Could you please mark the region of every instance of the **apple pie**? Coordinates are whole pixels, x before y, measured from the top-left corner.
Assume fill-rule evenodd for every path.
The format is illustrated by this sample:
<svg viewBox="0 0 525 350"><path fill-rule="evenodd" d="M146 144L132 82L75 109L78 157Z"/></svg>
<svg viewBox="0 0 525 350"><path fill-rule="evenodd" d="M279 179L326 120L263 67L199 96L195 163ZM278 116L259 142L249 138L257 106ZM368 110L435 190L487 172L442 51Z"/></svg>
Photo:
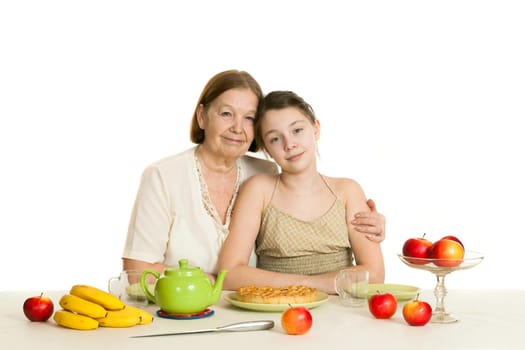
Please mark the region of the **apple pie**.
<svg viewBox="0 0 525 350"><path fill-rule="evenodd" d="M257 286L252 285L241 287L237 290L237 300L244 302L266 304L296 304L307 303L315 301L317 297L317 289L308 287L303 285L294 285L285 287Z"/></svg>

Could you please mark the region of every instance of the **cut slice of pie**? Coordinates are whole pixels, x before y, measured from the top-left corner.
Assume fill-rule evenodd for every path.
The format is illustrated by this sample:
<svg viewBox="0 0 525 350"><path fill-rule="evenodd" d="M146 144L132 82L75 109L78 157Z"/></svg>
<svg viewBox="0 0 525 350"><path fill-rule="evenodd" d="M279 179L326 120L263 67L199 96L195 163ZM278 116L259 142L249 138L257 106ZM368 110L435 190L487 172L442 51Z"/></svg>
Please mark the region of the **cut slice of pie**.
<svg viewBox="0 0 525 350"><path fill-rule="evenodd" d="M317 296L317 289L308 287L303 285L295 285L283 287L259 286L249 285L251 286L240 287L237 291L237 300L250 303L273 304L299 304L312 302L316 300Z"/></svg>

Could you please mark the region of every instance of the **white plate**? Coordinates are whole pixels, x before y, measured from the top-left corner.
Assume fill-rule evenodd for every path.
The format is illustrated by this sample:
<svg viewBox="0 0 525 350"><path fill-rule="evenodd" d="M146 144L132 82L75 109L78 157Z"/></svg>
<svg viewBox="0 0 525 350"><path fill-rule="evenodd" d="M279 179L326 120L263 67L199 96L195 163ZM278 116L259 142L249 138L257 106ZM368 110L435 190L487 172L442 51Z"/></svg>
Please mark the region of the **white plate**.
<svg viewBox="0 0 525 350"><path fill-rule="evenodd" d="M224 299L231 304L238 307L245 309L257 311L276 312L280 312L286 310L291 306L288 304L270 304L254 303L244 302L237 300L237 293L235 292L224 295ZM293 307L301 306L310 309L314 308L319 306L328 300L328 295L322 292L318 292L316 300L308 303L304 303L292 304Z"/></svg>

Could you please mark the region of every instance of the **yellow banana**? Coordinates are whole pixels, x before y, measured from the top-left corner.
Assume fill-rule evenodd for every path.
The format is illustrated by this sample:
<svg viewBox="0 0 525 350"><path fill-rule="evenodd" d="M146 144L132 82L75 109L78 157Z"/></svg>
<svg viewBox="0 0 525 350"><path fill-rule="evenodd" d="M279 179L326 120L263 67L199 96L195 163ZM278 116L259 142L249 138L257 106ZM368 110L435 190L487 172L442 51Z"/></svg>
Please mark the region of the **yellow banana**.
<svg viewBox="0 0 525 350"><path fill-rule="evenodd" d="M124 303L119 299L115 296L109 293L98 288L86 285L79 284L73 286L70 291L70 295L71 294L100 305L108 310L120 310L124 308Z"/></svg>
<svg viewBox="0 0 525 350"><path fill-rule="evenodd" d="M119 328L130 327L138 324L142 321L138 313L126 311L125 309L115 311L108 311L106 316L101 318L96 319L101 327L106 327Z"/></svg>
<svg viewBox="0 0 525 350"><path fill-rule="evenodd" d="M60 306L64 309L70 311L87 316L94 318L100 318L105 316L107 312L105 308L100 305L71 294L67 294L62 296L59 302Z"/></svg>
<svg viewBox="0 0 525 350"><path fill-rule="evenodd" d="M124 309L122 311L138 315L140 320L138 324L143 325L151 323L153 320L153 315L152 315L148 312L139 308L128 305L126 305Z"/></svg>
<svg viewBox="0 0 525 350"><path fill-rule="evenodd" d="M65 310L57 310L54 314L53 318L58 325L68 328L79 330L90 330L97 329L99 325L98 321L90 317L78 314Z"/></svg>

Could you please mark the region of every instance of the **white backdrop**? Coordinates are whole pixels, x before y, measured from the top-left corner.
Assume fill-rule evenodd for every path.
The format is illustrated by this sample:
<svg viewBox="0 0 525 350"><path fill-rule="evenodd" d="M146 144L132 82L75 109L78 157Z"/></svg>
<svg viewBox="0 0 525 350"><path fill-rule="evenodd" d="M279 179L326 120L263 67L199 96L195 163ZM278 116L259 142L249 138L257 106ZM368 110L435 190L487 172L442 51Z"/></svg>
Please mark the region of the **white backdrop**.
<svg viewBox="0 0 525 350"><path fill-rule="evenodd" d="M460 237L468 249L485 253L485 260L474 269L447 276L447 288L525 288L520 262L523 255L524 142L521 125L525 115L525 7L521 1L270 1L17 1L0 3L0 211L0 258L3 272L0 289L68 289L73 283L86 283L105 288L108 278L118 274L129 217L142 170L151 162L189 147L189 122L196 100L207 80L216 72L233 68L247 70L257 78L265 91L290 88L311 102L321 122L320 165L325 174L355 178L387 217L387 240L382 244L387 267L387 282L412 284L431 289L436 281L428 272L411 270L396 257L406 239L427 233L431 241L449 233Z"/></svg>

